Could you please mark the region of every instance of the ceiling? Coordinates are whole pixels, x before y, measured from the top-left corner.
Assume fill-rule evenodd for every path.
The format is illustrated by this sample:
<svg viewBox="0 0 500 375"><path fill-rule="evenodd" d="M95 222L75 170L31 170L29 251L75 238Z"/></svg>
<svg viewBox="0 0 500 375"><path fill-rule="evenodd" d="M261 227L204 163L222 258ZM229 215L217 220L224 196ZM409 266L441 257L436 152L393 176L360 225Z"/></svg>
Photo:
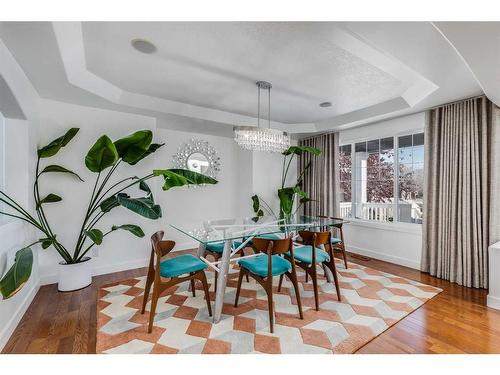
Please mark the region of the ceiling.
<svg viewBox="0 0 500 375"><path fill-rule="evenodd" d="M377 120L420 111L433 106L486 92L471 70L471 65L456 47L465 37L455 30L468 30L468 23L454 23L454 43L445 34L448 23L436 25L428 22L263 22L68 22L60 23L38 22L0 22L0 37L19 63L41 96L50 99L144 114L160 118L190 118L196 120L193 130L198 131L208 123L210 128L221 126L230 129L234 125L256 125L257 99L255 81L263 79L272 83L272 126L295 133L308 133L350 127ZM157 51L152 54L142 54L131 46L130 41L137 38L147 39L156 45ZM331 107L321 108L318 104L325 101L333 102ZM482 66L483 80L492 73ZM493 24L490 28L499 29L499 24Z"/></svg>

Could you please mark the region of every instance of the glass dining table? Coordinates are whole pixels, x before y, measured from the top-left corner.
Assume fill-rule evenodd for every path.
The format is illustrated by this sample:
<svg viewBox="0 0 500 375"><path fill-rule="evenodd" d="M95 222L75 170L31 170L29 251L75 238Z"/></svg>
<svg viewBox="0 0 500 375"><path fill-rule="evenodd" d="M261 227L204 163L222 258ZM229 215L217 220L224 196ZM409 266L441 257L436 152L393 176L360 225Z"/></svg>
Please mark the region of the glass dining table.
<svg viewBox="0 0 500 375"><path fill-rule="evenodd" d="M170 226L199 243L197 256L218 273L217 286L213 319L214 323L218 323L221 317L224 297L229 270L230 263L247 257L262 256L262 253L236 257L240 250L250 245L250 241L257 236L276 235L282 238L288 237L295 238L299 230L328 230L332 228L341 226L345 221L340 219L327 218L323 217L295 216L287 220L283 219L279 220L273 217L264 216L252 218L240 218L206 221L200 227L186 227L173 224ZM210 261L204 257L207 244L224 242L224 250L219 261ZM325 274L329 282L333 279L329 270L324 266Z"/></svg>

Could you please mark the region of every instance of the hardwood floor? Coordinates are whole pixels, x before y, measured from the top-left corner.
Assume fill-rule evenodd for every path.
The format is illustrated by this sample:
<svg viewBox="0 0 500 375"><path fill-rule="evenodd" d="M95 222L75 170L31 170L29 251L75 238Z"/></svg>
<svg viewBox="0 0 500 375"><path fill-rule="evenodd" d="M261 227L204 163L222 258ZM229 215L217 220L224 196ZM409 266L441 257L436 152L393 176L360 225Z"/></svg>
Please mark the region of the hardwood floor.
<svg viewBox="0 0 500 375"><path fill-rule="evenodd" d="M486 291L466 288L435 278L412 269L376 260L363 260L349 256L350 261L390 273L442 288L443 292L364 346L356 353L500 353L500 312L486 307ZM95 353L96 339L96 311L97 291L101 285L147 274L145 268L126 271L94 277L94 283L89 287L76 292L58 293L56 285L42 286L2 353Z"/></svg>

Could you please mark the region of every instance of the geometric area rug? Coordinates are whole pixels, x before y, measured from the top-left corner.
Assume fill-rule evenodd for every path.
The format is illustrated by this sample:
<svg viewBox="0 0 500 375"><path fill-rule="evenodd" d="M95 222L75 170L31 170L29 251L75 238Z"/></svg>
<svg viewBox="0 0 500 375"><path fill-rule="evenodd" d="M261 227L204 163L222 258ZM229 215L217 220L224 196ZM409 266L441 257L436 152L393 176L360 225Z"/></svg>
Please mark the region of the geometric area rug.
<svg viewBox="0 0 500 375"><path fill-rule="evenodd" d="M196 285L196 298L188 289L190 283L184 283L166 290L159 299L152 334L147 333L150 301L144 315L140 314L146 276L102 286L99 290L97 308L97 353L185 353L190 354L213 353L275 353L306 354L323 353L352 353L383 332L442 291L441 289L379 271L353 263L348 264L347 270L340 260L337 264L342 298L342 302L338 301L334 285L321 276L318 281L319 289L320 311L314 310L314 298L311 280L306 284L304 274L297 268L304 318L300 320L292 285L285 278L281 292L277 292L278 278L274 279L275 329L274 335L269 332L266 292L252 279L243 281L238 308L234 308L238 268L234 266L228 279L221 321L214 325L208 314L201 283ZM212 304L215 296L213 290L214 273L206 270L210 288Z"/></svg>

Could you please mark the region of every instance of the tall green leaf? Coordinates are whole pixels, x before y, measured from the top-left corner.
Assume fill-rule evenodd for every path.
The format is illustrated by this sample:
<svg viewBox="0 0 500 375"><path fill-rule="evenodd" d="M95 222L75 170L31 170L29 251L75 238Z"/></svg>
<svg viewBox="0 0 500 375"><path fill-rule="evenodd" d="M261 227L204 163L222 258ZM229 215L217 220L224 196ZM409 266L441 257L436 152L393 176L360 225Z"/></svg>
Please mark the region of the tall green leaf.
<svg viewBox="0 0 500 375"><path fill-rule="evenodd" d="M67 169L64 167L57 165L50 165L46 167L45 167L40 174L47 173L68 173L76 177L81 181L83 182L84 181L79 175L72 171Z"/></svg>
<svg viewBox="0 0 500 375"><path fill-rule="evenodd" d="M218 181L211 177L195 172L183 169L168 169L164 170L154 170L153 172L155 176L164 176L164 181L163 190L167 191L173 187L177 187L189 185L216 184Z"/></svg>
<svg viewBox="0 0 500 375"><path fill-rule="evenodd" d="M123 224L125 225L116 226L112 226L112 230L114 231L120 229L128 231L138 237L144 237L145 235L143 231L139 226L131 224Z"/></svg>
<svg viewBox="0 0 500 375"><path fill-rule="evenodd" d="M97 173L102 171L107 168L113 165L118 159L118 154L115 146L109 137L104 135L99 138L88 152L85 158L85 163L88 169L93 172Z"/></svg>
<svg viewBox="0 0 500 375"><path fill-rule="evenodd" d="M280 202L280 217L282 213L285 217L291 215L293 207L294 196L296 192L295 193L295 189L291 187L286 187L288 188L283 188L278 190L278 195Z"/></svg>
<svg viewBox="0 0 500 375"><path fill-rule="evenodd" d="M161 217L162 215L160 206L155 204L151 199L147 198L129 198L121 195L117 195L117 200L120 205L144 217L155 220Z"/></svg>
<svg viewBox="0 0 500 375"><path fill-rule="evenodd" d="M124 193L119 193L111 196L102 201L100 205L102 212L108 212L112 209L119 206L120 205L118 201L118 196L122 196L129 199L129 195Z"/></svg>
<svg viewBox="0 0 500 375"><path fill-rule="evenodd" d="M41 245L43 249L46 249L56 242L55 238L42 238L41 240L40 238Z"/></svg>
<svg viewBox="0 0 500 375"><path fill-rule="evenodd" d="M66 146L71 140L78 132L80 128L71 128L62 136L57 138L51 142L47 145L41 148L37 151L39 158L45 158L53 156L58 153L61 148Z"/></svg>
<svg viewBox="0 0 500 375"><path fill-rule="evenodd" d="M141 182L140 180L139 186L140 190L144 191L145 192L149 195L152 194L151 190L148 184L143 180Z"/></svg>
<svg viewBox="0 0 500 375"><path fill-rule="evenodd" d="M134 165L136 164L143 159L153 153L165 144L158 144L154 143L149 146L149 147L141 156L134 161L129 163L130 165Z"/></svg>
<svg viewBox="0 0 500 375"><path fill-rule="evenodd" d="M40 206L42 204L49 203L53 203L57 202L62 201L62 198L55 194L51 193L49 194L39 202Z"/></svg>
<svg viewBox="0 0 500 375"><path fill-rule="evenodd" d="M102 242L104 235L102 231L98 229L92 229L88 231L85 231L85 233L96 245L100 245Z"/></svg>
<svg viewBox="0 0 500 375"><path fill-rule="evenodd" d="M314 155L320 155L322 151L318 148L311 147L305 146L290 146L284 153L283 151L283 155L291 155L289 154L301 155L304 153L310 153Z"/></svg>
<svg viewBox="0 0 500 375"><path fill-rule="evenodd" d="M255 195L251 197L253 203L252 206L257 218L260 217L264 216L264 212L263 211L260 207L260 200L258 196L259 195Z"/></svg>
<svg viewBox="0 0 500 375"><path fill-rule="evenodd" d="M33 254L31 248L24 248L17 251L14 262L12 266L0 281L0 292L5 300L15 295L23 286L28 280L31 274L33 259Z"/></svg>
<svg viewBox="0 0 500 375"><path fill-rule="evenodd" d="M130 164L135 163L147 152L151 144L153 135L150 130L140 130L133 133L114 142L114 144L118 153L119 157L121 157L123 161Z"/></svg>

